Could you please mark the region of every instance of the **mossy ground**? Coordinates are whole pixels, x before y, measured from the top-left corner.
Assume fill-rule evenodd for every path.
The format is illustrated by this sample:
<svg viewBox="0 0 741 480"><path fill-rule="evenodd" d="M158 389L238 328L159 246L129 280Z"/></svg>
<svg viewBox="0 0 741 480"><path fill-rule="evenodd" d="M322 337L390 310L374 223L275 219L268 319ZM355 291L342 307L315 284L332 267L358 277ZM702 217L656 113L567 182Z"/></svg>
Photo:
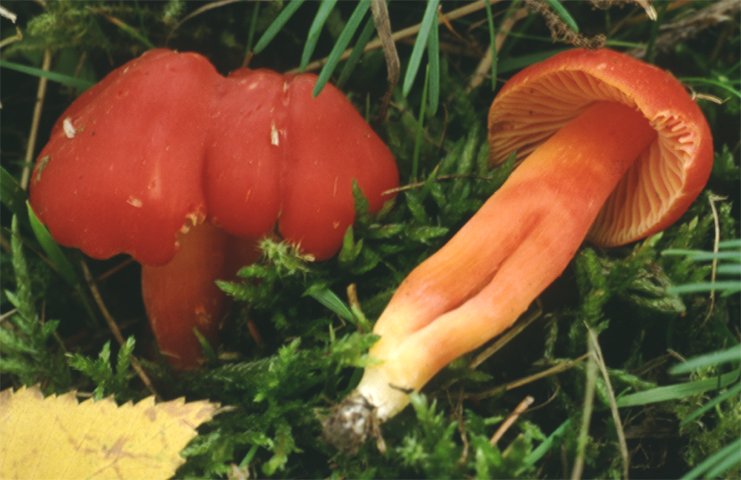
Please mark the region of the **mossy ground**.
<svg viewBox="0 0 741 480"><path fill-rule="evenodd" d="M0 387L39 384L49 393L71 390L128 401L150 394L131 366L132 351L161 397L207 398L229 406L183 452L188 461L178 473L183 477L568 477L577 458L583 458L585 477L621 477L624 469L607 384L587 355L599 346L619 406L632 477L677 477L740 437L738 378L711 388L670 391L668 400L655 403L658 385L691 385L740 369L738 360L677 376L667 371L681 359L736 346L739 341L739 295L678 294L667 287L708 281L712 265L685 255L663 255L668 249L714 250L716 239L738 239L740 77L739 9L730 2L655 2L659 21L651 22L637 3L621 2L563 2L586 39L603 33L609 47L636 53L677 75L695 95L714 132L717 161L708 187L685 216L663 234L611 252L584 245L566 272L540 298L531 324L475 369L469 366L479 351L450 365L396 418L382 428L387 451L382 454L371 441L352 456L339 455L321 439L320 417L356 384L373 338L369 328L404 275L449 238L508 176L512 165L489 169L485 136L486 113L494 94L490 79L470 88L474 72L491 44L483 7L439 28L439 79L433 81L426 56L407 97L397 85L384 120L377 116L388 84L383 52L366 52L342 87L396 154L404 187L393 204L375 217L363 212L363 199L358 196L359 222L347 233L340 256L321 264L309 262L283 243L264 242L264 261L243 271L246 281L222 286L238 300L223 333L224 341L201 370L185 374L170 371L156 353L139 298L138 268L121 257L99 262L65 249L66 266L49 259L50 246L33 233L17 183L22 177L32 130L39 134L29 157L35 158L57 117L84 87L152 46L199 51L224 73L245 64L284 71L297 68L317 4L306 2L259 55L250 51L285 3L48 1L2 3L18 16L16 25L2 18L2 289L0 329ZM492 23L505 41L497 56L496 89L518 69L569 46L552 41L542 14L521 12L526 3L542 11L541 2L495 2ZM312 58L329 55L356 3L339 1L329 17ZM91 270L108 310L129 341L121 347L113 340L78 266L83 260ZM393 31L422 22L426 6L421 2L390 2L389 11ZM511 411L529 395L535 402L493 446L490 439ZM415 42L414 34L398 41L402 80ZM36 128L32 128L39 78L49 77ZM732 392L690 423L681 422L707 401ZM588 431L583 427L585 390L595 393ZM438 90L439 107L420 110ZM574 42L576 37L557 22L560 36ZM442 2L446 13L469 2ZM357 290L358 303L347 299L350 284ZM641 391L654 392L642 399L628 396ZM49 73L42 70L45 53L49 56Z"/></svg>

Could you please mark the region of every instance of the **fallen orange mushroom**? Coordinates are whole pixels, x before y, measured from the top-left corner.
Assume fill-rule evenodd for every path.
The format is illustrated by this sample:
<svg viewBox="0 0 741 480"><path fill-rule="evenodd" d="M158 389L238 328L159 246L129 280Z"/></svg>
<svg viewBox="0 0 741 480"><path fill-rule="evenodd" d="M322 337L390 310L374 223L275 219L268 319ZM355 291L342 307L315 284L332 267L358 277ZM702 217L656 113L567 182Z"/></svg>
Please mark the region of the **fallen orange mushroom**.
<svg viewBox="0 0 741 480"><path fill-rule="evenodd" d="M344 447L362 442L369 432L369 426L394 416L409 403L409 392L418 390L450 361L476 348L511 326L534 299L563 272L585 238L600 246L622 245L658 232L678 219L700 192L709 177L713 154L711 134L702 113L675 77L655 67L610 50L572 50L521 71L503 87L488 112L491 162L501 164L513 151L522 162L510 177L445 246L411 272L399 287L373 329L381 337L369 352L379 362L366 368L358 387L328 418L324 427L329 439L339 439Z"/></svg>
<svg viewBox="0 0 741 480"><path fill-rule="evenodd" d="M202 360L201 347L194 329L214 343L228 301L213 281L233 276L238 268L257 258L256 240L277 230L283 239L300 245L303 252L321 260L331 258L340 248L343 235L355 217L352 184L355 180L375 212L388 197L382 193L398 185L397 165L389 150L340 91L328 84L317 98L310 94L317 77L310 75L285 76L268 70L239 69L228 77L221 76L203 56L160 49L150 51L117 69L77 99L60 117L37 161L31 182L30 203L57 242L101 259L125 252L142 264L142 293L149 320L162 353L176 368L193 368Z"/></svg>

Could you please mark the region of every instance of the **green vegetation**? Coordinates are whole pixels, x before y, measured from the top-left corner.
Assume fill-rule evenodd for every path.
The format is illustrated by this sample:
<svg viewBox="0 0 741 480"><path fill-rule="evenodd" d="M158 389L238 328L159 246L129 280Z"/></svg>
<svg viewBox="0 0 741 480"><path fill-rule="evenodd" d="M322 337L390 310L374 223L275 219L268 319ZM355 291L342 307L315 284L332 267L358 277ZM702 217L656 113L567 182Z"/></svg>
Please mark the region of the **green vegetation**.
<svg viewBox="0 0 741 480"><path fill-rule="evenodd" d="M418 29L395 40L399 63L375 41L375 2L184 2L46 0L3 2L0 72L3 85L0 260L0 389L38 384L47 392L77 391L124 401L150 396L152 388L162 398L210 399L227 406L182 453L188 460L178 473L183 478L309 477L356 478L405 477L565 477L580 462L586 477L650 477L737 477L741 472L741 364L740 339L741 243L739 237L741 71L739 2L654 2L658 21L652 22L637 1L499 1L486 8L483 2L388 2L392 33L417 24ZM220 346L211 348L205 369L186 373L172 372L157 355L140 300L138 266L122 257L97 262L55 244L25 204L27 169L42 147L55 120L83 89L152 46L199 51L225 73L244 64L278 70L311 69L328 81L342 80L343 89L397 156L402 179L395 201L376 215L369 214L362 193L356 191L357 222L346 234L340 255L328 262L315 263L288 244L264 239L262 260L241 270L238 281L219 284L235 300ZM716 161L710 183L687 214L669 230L633 245L608 251L585 245L562 277L545 292L529 324L482 362L478 351L453 363L413 400L410 408L382 427L382 440L370 441L354 455L340 455L321 440L321 418L356 385L374 340L370 328L404 275L446 241L504 181L514 167L514 159L493 170L487 162L486 115L495 91L516 71L568 47L603 42L609 47L636 54L674 73L695 93L715 135ZM512 411L529 395L535 400L494 442L490 440ZM458 12L438 26L435 7L439 3L444 13ZM48 82L37 105L37 87ZM111 333L109 318L122 332Z"/></svg>

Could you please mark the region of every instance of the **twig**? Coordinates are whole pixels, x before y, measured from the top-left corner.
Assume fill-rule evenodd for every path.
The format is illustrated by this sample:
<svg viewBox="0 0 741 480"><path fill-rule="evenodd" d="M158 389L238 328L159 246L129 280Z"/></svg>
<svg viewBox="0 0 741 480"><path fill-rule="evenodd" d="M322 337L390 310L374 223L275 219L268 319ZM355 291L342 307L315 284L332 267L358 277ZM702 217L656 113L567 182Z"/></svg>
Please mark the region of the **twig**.
<svg viewBox="0 0 741 480"><path fill-rule="evenodd" d="M713 251L714 255L711 264L711 284L715 284L717 276L718 258L720 235L720 230L719 217L715 203L717 201L725 200L725 197L710 194L708 197L708 201L710 205L714 223L714 236ZM709 295L709 305L708 310L702 324L703 325L709 320L713 312L715 304L716 296L715 288L711 288Z"/></svg>
<svg viewBox="0 0 741 480"><path fill-rule="evenodd" d="M6 18L14 24L16 24L17 16L15 13L2 6L0 6L0 17Z"/></svg>
<svg viewBox="0 0 741 480"><path fill-rule="evenodd" d="M48 81L48 77L40 77L38 85L32 121L26 150L24 166L21 179L21 188L27 190L33 160L41 115ZM46 72L50 70L52 56L50 49L45 49L44 51L41 69Z"/></svg>
<svg viewBox="0 0 741 480"><path fill-rule="evenodd" d="M458 19L479 11L484 8L486 1L488 1L492 4L501 1L501 0L479 0L470 4L451 11L447 13L439 15L437 19L438 24L448 21ZM402 29L391 35L391 39L395 42L408 37L415 35L419 32L421 24L418 24ZM327 56L325 58L309 63L303 71L310 71L319 69L327 62ZM375 50L382 47L381 39L377 38L367 43L364 49L364 52ZM340 59L345 61L350 55L353 49L347 49L342 54ZM294 69L287 73L297 73L299 69Z"/></svg>
<svg viewBox="0 0 741 480"><path fill-rule="evenodd" d="M106 306L98 289L94 279L86 263L83 261L80 262L82 268L83 274L93 297L108 326L119 345L123 345L125 342L120 330L115 320ZM159 395L156 391L150 379L142 367L137 358L131 355L131 365L147 389L154 395L156 399L160 399Z"/></svg>
<svg viewBox="0 0 741 480"><path fill-rule="evenodd" d="M571 474L571 479L576 480L582 478L585 456L589 435L588 436L593 409L596 386L597 366L595 359L596 355L592 343L588 341L589 351L586 356L590 359L587 363L585 375L586 375L584 403L582 413L582 421L577 440L577 452Z"/></svg>
<svg viewBox="0 0 741 480"><path fill-rule="evenodd" d="M386 0L371 0L371 10L374 23L377 32L382 46L387 69L387 76L388 84L386 92L382 99L381 107L379 110L379 119L385 119L393 91L398 82L400 74L400 62L398 52L394 41L392 38L392 30Z"/></svg>
<svg viewBox="0 0 741 480"><path fill-rule="evenodd" d="M534 401L533 396L526 396L508 416L496 431L490 439L490 445L495 446L502 437L517 420L529 407Z"/></svg>
<svg viewBox="0 0 741 480"><path fill-rule="evenodd" d="M472 400L480 400L498 395L499 394L532 383L536 381L571 369L591 355L587 353L577 358L560 362L552 367L537 373L491 389L482 392L471 394L467 394L465 397Z"/></svg>
<svg viewBox="0 0 741 480"><path fill-rule="evenodd" d="M468 368L475 369L512 340L542 315L542 306L537 302L536 310L528 314L521 320L499 337L489 346L485 350L481 352L469 363Z"/></svg>
<svg viewBox="0 0 741 480"><path fill-rule="evenodd" d="M217 0L204 5L198 8L189 14L184 17L169 31L166 40L168 44L172 36L176 30L189 20L199 15L211 10L234 3L240 2L245 0Z"/></svg>
<svg viewBox="0 0 741 480"><path fill-rule="evenodd" d="M0 231L0 248L1 248L7 252L10 252L12 247L10 243Z"/></svg>
<svg viewBox="0 0 741 480"><path fill-rule="evenodd" d="M386 195L412 190L423 187L429 180L423 180L410 183L384 191L381 195ZM442 181L460 179L473 179L486 181L491 180L491 177L482 177L477 175L467 174L449 174L447 175L441 175L434 178L435 181Z"/></svg>
<svg viewBox="0 0 741 480"><path fill-rule="evenodd" d="M695 36L701 32L722 23L733 22L736 14L741 10L741 3L737 0L721 0L706 3L707 6L677 20L660 26L660 32L654 44L654 52L663 52L671 49L676 45ZM641 47L628 52L634 56L642 59L647 53L647 47ZM666 7L668 12L676 4L672 4Z"/></svg>
<svg viewBox="0 0 741 480"><path fill-rule="evenodd" d="M595 354L596 360L606 386L612 416L614 422L623 464L623 479L628 480L629 474L630 458L622 422L619 412L615 395L597 336L591 328L587 328L590 342Z"/></svg>
<svg viewBox="0 0 741 480"><path fill-rule="evenodd" d="M650 0L634 0L637 4L643 8L647 17L652 21L658 21L658 15L656 10L651 3Z"/></svg>
<svg viewBox="0 0 741 480"><path fill-rule="evenodd" d="M6 322L5 321L16 313L17 313L17 308L14 308L2 314L0 314L0 323Z"/></svg>
<svg viewBox="0 0 741 480"><path fill-rule="evenodd" d="M0 41L0 49L1 49L9 45L22 40L23 36L22 32L19 27L15 26L16 34L12 36L10 36Z"/></svg>
<svg viewBox="0 0 741 480"><path fill-rule="evenodd" d="M96 282L100 283L100 282L104 281L125 268L130 265L135 263L135 260L130 257L117 265L99 275L96 279Z"/></svg>
<svg viewBox="0 0 741 480"><path fill-rule="evenodd" d="M466 433L466 429L463 412L463 391L459 389L458 395L458 399L455 405L453 416L457 423L462 445L461 454L458 460L458 465L465 465L468 458L470 448L470 444Z"/></svg>
<svg viewBox="0 0 741 480"><path fill-rule="evenodd" d="M527 16L528 12L526 8L522 8L517 10L511 15L503 20L501 25L495 37L495 51L498 53L501 49L507 37L516 23ZM487 49L484 57L482 58L468 84L467 91L472 91L483 83L491 67L494 57L494 53L491 49Z"/></svg>

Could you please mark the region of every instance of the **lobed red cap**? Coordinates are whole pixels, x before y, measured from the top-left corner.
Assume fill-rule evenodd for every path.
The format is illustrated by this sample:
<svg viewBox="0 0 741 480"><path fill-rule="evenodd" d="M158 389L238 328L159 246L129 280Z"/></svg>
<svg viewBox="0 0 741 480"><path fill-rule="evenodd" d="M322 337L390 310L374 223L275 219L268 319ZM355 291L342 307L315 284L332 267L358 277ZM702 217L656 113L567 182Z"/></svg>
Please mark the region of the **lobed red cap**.
<svg viewBox="0 0 741 480"><path fill-rule="evenodd" d="M54 127L49 141L40 154L32 177L30 201L35 211L59 243L80 249L96 259L126 252L143 264L160 265L169 262L177 250L177 234L207 219L234 235L250 239L271 233L277 224L285 239L301 244L303 250L321 260L331 257L340 247L344 233L355 217L351 183L356 179L374 211L380 208L385 198L382 193L398 185L398 173L393 155L339 90L328 84L316 99L311 94L316 79L313 75L285 76L271 71L242 69L224 79L205 58L199 55L155 49L120 67L78 98L65 112Z"/></svg>

